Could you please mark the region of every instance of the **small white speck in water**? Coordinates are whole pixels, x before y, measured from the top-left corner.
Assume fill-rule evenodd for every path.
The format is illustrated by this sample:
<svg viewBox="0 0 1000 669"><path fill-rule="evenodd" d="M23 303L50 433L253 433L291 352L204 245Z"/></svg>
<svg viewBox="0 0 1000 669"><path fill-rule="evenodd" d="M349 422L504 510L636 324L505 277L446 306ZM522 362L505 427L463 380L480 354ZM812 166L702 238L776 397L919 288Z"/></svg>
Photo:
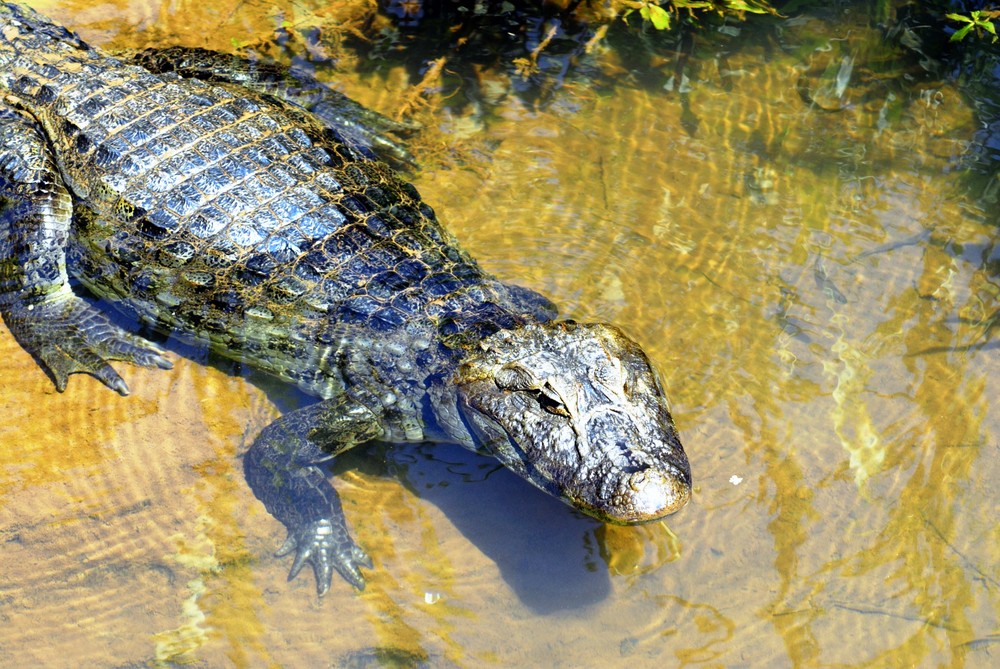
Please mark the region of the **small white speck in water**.
<svg viewBox="0 0 1000 669"><path fill-rule="evenodd" d="M737 486L741 484L743 480L743 478L735 474L730 477L729 481L732 485Z"/></svg>

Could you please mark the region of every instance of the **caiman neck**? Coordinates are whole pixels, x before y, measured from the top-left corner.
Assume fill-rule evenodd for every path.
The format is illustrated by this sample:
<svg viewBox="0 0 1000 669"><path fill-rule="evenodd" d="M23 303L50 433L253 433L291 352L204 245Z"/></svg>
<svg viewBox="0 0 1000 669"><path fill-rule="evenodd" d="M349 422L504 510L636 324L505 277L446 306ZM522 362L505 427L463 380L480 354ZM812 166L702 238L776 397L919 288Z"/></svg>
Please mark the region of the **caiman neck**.
<svg viewBox="0 0 1000 669"><path fill-rule="evenodd" d="M557 317L557 309L548 299L528 289L491 280L466 286L449 295L432 317L436 327L441 345L455 356L456 362L464 359L468 354L478 351L483 340L502 330L514 330L528 325L549 322Z"/></svg>

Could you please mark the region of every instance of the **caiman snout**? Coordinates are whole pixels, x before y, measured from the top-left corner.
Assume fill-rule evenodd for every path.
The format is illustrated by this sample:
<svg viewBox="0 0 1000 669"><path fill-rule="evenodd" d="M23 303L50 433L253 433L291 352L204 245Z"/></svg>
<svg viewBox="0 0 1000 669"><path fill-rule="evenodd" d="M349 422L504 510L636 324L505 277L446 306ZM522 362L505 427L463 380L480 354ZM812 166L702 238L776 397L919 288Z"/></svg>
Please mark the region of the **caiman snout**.
<svg viewBox="0 0 1000 669"><path fill-rule="evenodd" d="M637 524L659 519L682 508L690 498L690 468L666 407L654 402L652 407L624 395L610 394L588 406L580 426L574 425L574 431L591 465L572 485L578 492L576 506L603 520L617 524Z"/></svg>
<svg viewBox="0 0 1000 669"><path fill-rule="evenodd" d="M612 498L612 504L605 509L605 520L618 524L638 524L653 521L675 512L688 503L690 496L690 473L676 468L666 471L649 468L627 474L618 485L619 493Z"/></svg>

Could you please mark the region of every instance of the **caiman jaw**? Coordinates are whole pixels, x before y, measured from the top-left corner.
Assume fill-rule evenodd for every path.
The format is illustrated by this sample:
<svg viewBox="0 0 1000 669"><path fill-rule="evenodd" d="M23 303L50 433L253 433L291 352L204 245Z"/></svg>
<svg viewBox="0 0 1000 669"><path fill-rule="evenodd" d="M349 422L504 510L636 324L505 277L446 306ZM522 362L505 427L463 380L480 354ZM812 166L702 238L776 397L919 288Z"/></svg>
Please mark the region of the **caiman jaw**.
<svg viewBox="0 0 1000 669"><path fill-rule="evenodd" d="M555 322L500 332L483 340L483 351L465 360L458 373L457 382L464 416L484 449L537 486L600 520L618 524L635 524L659 519L682 508L690 498L690 469L663 394L645 355L638 346L613 326Z"/></svg>

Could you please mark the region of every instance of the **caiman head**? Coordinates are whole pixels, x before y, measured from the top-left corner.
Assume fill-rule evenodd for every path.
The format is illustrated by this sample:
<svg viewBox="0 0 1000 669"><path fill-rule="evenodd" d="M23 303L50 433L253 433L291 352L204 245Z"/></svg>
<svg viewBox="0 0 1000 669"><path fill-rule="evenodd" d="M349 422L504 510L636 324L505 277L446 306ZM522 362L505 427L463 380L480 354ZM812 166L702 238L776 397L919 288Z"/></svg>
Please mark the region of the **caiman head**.
<svg viewBox="0 0 1000 669"><path fill-rule="evenodd" d="M502 330L482 340L479 350L469 355L458 368L457 381L460 407L481 448L538 487L601 520L618 524L634 524L656 520L681 508L689 501L691 486L690 467L668 409L667 400L645 353L622 332L611 325L560 321Z"/></svg>

